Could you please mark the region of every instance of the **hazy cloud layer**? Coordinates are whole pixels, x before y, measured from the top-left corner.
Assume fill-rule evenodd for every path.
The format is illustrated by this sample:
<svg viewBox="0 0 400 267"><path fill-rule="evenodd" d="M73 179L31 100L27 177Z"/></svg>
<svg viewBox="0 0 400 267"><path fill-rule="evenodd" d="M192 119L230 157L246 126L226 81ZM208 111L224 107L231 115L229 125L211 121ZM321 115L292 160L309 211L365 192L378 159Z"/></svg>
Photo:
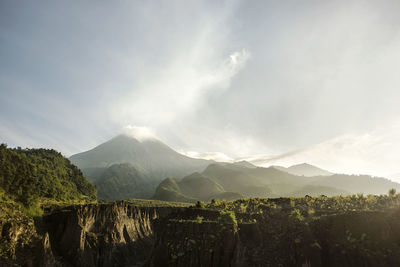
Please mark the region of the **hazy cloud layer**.
<svg viewBox="0 0 400 267"><path fill-rule="evenodd" d="M3 0L0 5L0 141L15 146L53 147L68 155L88 149L123 131L126 126L147 129L174 148L191 156L221 159L260 158L265 165L278 155L272 162L284 165L306 161L334 171L382 174L399 172L398 116L400 112L400 75L400 22L398 1L121 1L114 2L26 1Z"/></svg>

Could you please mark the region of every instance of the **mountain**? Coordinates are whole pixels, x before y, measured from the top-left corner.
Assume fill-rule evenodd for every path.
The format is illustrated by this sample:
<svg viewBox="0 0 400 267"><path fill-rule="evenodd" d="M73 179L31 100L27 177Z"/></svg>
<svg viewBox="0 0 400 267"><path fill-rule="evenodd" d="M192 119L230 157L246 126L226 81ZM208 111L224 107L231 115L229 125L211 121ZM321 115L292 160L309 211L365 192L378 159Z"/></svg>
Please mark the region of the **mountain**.
<svg viewBox="0 0 400 267"><path fill-rule="evenodd" d="M243 160L244 161L238 161L233 163L234 165L250 168L257 168L257 166L256 166L251 163L247 161Z"/></svg>
<svg viewBox="0 0 400 267"><path fill-rule="evenodd" d="M225 199L227 200L241 198L244 196L239 193L225 191L223 187L215 181L199 173L194 173L182 179L172 179L170 178L166 179L158 186L153 199L171 201L190 202L194 202L198 200L208 201L212 199Z"/></svg>
<svg viewBox="0 0 400 267"><path fill-rule="evenodd" d="M152 183L150 178L147 172L134 167L131 163L123 163L121 164L115 164L106 169L100 176L96 181L96 185L98 190L99 199L115 200L132 198L133 195L137 198L145 198L149 195L153 194L156 184Z"/></svg>
<svg viewBox="0 0 400 267"><path fill-rule="evenodd" d="M330 172L317 167L306 163L301 163L303 164L294 165L287 168L280 166L272 166L275 168L279 170L287 172L294 175L302 176L306 176L310 177L315 176L328 176L334 174Z"/></svg>
<svg viewBox="0 0 400 267"><path fill-rule="evenodd" d="M86 179L80 170L58 152L54 150L42 149L12 149L3 144L0 147L0 196L7 198L16 202L22 203L25 207L36 206L41 199L49 199L59 201L96 200L96 188L90 183Z"/></svg>
<svg viewBox="0 0 400 267"><path fill-rule="evenodd" d="M385 176L387 178L393 181L400 182L400 173L395 173L397 174L393 174Z"/></svg>
<svg viewBox="0 0 400 267"><path fill-rule="evenodd" d="M139 140L133 137L127 135L121 134L102 144L88 151L71 156L70 160L81 169L87 178L99 187L99 198L117 199L132 198L149 198L160 181L168 177L177 177L179 178L194 172L201 172L211 161L191 158L178 153L160 141L154 138L150 138L143 140ZM115 167L112 165L129 163L130 165Z"/></svg>
<svg viewBox="0 0 400 267"><path fill-rule="evenodd" d="M386 194L392 187L400 191L400 184L396 183L384 178L374 177L366 175L353 175L335 174L328 176L300 176L291 174L285 171L282 171L275 167L264 168L260 167L252 168L245 167L235 164L211 164L201 173L196 173L188 176L182 179L168 179L163 181L157 188L154 198L160 200L171 200L184 199L192 202L198 200L208 201L212 198L222 198L223 194L229 193L231 199L235 199L243 197L254 197L269 198L289 196L303 196L307 195L314 196L324 195L329 196L355 194L359 193L372 194Z"/></svg>
<svg viewBox="0 0 400 267"><path fill-rule="evenodd" d="M261 167L249 168L234 163L232 164L210 164L203 172L190 175L181 179L167 179L160 183L153 198L161 200L170 200L176 197L183 197L192 201L199 200L207 201L213 198L218 199L224 199L228 200L246 197L275 197L282 193L282 190L292 191L300 188L297 177L291 175L273 168L259 168Z"/></svg>
<svg viewBox="0 0 400 267"><path fill-rule="evenodd" d="M400 190L400 184L392 181L388 179L380 177L375 177L367 175L351 175L339 174L335 174L330 176L321 176L319 177L309 184L316 185L332 187L339 189L345 190L353 194L361 193L368 194L377 194L375 195L383 194L387 194L392 187L398 191Z"/></svg>

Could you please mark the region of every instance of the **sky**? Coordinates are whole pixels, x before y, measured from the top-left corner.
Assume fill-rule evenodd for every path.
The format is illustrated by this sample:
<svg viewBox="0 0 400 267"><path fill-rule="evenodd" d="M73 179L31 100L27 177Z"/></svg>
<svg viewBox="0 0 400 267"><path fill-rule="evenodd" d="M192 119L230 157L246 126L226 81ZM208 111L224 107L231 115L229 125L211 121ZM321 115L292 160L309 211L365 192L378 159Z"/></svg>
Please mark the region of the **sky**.
<svg viewBox="0 0 400 267"><path fill-rule="evenodd" d="M90 149L120 133L128 130L156 136L174 149L189 156L229 161L247 159L261 166L275 164L285 166L305 162L336 172L347 173L365 173L382 176L400 173L400 30L400 1L290 1L172 1L24 1L2 0L0 4L0 141L10 146L54 148L67 156Z"/></svg>

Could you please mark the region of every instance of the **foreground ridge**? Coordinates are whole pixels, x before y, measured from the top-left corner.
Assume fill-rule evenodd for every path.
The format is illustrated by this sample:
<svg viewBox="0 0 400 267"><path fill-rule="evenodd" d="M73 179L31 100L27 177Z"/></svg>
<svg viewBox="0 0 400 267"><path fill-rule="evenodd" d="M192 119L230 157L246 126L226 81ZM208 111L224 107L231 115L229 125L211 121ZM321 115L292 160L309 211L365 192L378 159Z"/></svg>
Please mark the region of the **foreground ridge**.
<svg viewBox="0 0 400 267"><path fill-rule="evenodd" d="M366 262L374 266L399 266L400 245L398 245L400 238L400 195L393 195L372 196L355 195L346 197L315 197L264 199L242 199L231 202L213 200L207 205L199 201L194 207L187 204L139 200L92 204L63 206L55 205L46 207L40 228L30 217L14 212L2 217L0 226L3 234L1 238L2 244L0 263L6 265L24 266L31 262L41 264L37 266L277 266L299 266L306 264L313 266L359 266ZM7 214L7 209L2 209L3 214Z"/></svg>

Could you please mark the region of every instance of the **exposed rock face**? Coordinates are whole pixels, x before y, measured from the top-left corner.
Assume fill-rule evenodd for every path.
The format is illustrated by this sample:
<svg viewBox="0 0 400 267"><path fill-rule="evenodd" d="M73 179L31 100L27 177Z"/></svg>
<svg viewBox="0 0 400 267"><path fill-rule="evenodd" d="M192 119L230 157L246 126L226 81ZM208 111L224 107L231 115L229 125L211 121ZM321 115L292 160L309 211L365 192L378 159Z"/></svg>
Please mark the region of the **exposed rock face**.
<svg viewBox="0 0 400 267"><path fill-rule="evenodd" d="M238 237L237 228L231 225L225 227L215 222L205 222L201 223L185 222L180 222L170 223L166 225L161 222L155 223L155 230L157 233L157 239L150 266L161 266L165 265L182 266L229 266L233 258Z"/></svg>
<svg viewBox="0 0 400 267"><path fill-rule="evenodd" d="M400 210L383 212L367 212L326 216L309 223L293 222L277 215L276 220L267 220L261 216L257 216L256 222L240 223L236 226L232 225L221 225L215 221L198 223L192 220L189 215L188 220L168 218L160 219L154 224L155 238L155 246L147 266L236 266L240 267L249 266L400 266L400 232ZM250 221L256 219L250 217Z"/></svg>
<svg viewBox="0 0 400 267"><path fill-rule="evenodd" d="M50 236L50 241L53 246L54 254L73 266L142 266L147 258L153 246L153 240L152 221L160 216L164 216L180 208L171 208L167 207L151 208L138 207L122 203L116 204L73 206L61 210L55 211L49 215L44 217Z"/></svg>
<svg viewBox="0 0 400 267"><path fill-rule="evenodd" d="M0 218L1 245L0 250L0 266L89 266L230 266L238 267L251 266L400 266L400 209L343 213L317 217L307 222L288 217L284 210L278 210L274 213L236 213L238 224L220 223L218 211L213 210L177 207L140 207L122 202L115 204L97 204L70 206L56 209L43 217L42 233L37 233L32 219L20 214Z"/></svg>
<svg viewBox="0 0 400 267"><path fill-rule="evenodd" d="M49 236L47 233L40 235L36 230L33 219L20 212L18 206L3 204L0 208L0 266L41 266L46 267L55 266L59 266L53 256L49 241Z"/></svg>

